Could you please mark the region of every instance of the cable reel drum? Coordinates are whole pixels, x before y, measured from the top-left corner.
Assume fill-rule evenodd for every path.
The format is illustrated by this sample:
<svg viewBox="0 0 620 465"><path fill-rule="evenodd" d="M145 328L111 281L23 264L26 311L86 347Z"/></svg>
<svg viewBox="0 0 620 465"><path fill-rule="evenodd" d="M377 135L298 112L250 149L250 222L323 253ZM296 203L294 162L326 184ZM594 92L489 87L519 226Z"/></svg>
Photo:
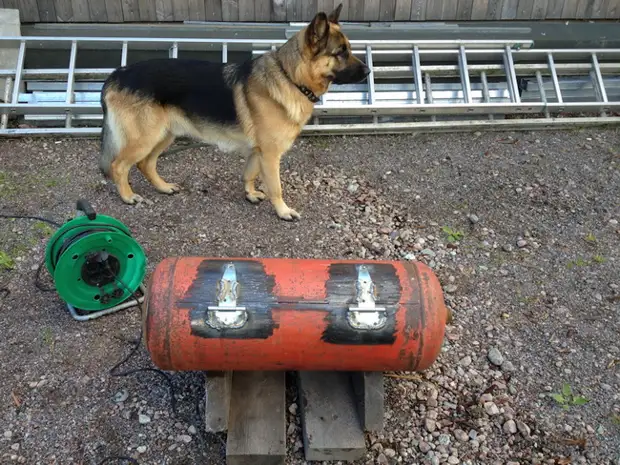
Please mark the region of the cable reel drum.
<svg viewBox="0 0 620 465"><path fill-rule="evenodd" d="M77 211L76 217L61 226L50 239L46 247L45 262L47 270L53 278L56 289L61 299L65 301L73 318L82 321L96 318L134 306L144 301L145 290L142 282L145 276L147 260L143 249L135 240L126 226L121 222L109 216L97 214L87 201L79 200L76 207ZM139 288L143 296L135 296Z"/></svg>

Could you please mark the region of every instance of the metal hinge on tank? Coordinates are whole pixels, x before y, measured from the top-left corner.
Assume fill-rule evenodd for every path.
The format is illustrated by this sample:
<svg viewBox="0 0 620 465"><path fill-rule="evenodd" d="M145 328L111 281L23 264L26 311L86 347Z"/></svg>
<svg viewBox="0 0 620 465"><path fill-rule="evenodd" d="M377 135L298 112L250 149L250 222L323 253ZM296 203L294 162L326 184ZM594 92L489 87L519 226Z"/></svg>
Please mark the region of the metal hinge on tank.
<svg viewBox="0 0 620 465"><path fill-rule="evenodd" d="M357 305L348 307L347 319L349 323L354 329L369 330L377 330L382 328L387 322L386 307L376 306L377 291L366 265L362 265L358 267L358 277L356 282L357 298Z"/></svg>
<svg viewBox="0 0 620 465"><path fill-rule="evenodd" d="M219 282L217 291L218 299L218 305L207 306L207 311L206 324L213 328L218 330L227 329L238 329L244 326L248 320L248 315L246 307L237 305L239 286L237 279L235 266L232 262L225 266L222 278Z"/></svg>

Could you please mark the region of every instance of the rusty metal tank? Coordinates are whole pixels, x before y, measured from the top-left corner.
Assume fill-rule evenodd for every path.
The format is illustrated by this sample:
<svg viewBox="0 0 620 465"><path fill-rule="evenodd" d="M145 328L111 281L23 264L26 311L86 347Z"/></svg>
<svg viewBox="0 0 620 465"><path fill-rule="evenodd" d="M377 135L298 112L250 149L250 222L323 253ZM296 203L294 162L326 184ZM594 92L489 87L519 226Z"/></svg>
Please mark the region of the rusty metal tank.
<svg viewBox="0 0 620 465"><path fill-rule="evenodd" d="M432 270L422 263L394 261L357 261L269 258L261 259L189 257L166 258L159 263L149 281L144 321L146 346L156 366L164 370L245 371L263 370L418 371L428 368L439 355L444 336L447 314L441 287Z"/></svg>

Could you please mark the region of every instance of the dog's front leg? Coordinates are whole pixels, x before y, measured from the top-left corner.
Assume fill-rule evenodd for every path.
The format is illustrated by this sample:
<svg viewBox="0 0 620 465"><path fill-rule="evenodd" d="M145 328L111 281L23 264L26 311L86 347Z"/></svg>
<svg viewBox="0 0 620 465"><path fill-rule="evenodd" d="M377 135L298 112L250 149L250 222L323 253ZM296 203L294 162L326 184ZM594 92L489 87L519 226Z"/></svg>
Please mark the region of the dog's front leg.
<svg viewBox="0 0 620 465"><path fill-rule="evenodd" d="M266 186L270 200L278 216L282 219L290 221L300 218L300 214L286 205L283 199L280 175L280 162L283 152L272 150L261 151L260 158L260 167L262 179Z"/></svg>

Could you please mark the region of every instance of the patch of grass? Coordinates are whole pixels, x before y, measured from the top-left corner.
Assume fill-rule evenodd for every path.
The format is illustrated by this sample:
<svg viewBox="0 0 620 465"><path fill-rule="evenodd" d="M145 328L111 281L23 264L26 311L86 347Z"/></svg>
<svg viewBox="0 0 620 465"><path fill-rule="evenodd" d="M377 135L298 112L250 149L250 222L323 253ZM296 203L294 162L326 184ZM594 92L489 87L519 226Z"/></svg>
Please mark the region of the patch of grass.
<svg viewBox="0 0 620 465"><path fill-rule="evenodd" d="M48 237L52 235L54 233L54 229L48 224L40 221L34 223L33 228L44 237Z"/></svg>
<svg viewBox="0 0 620 465"><path fill-rule="evenodd" d="M611 418L612 423L618 426L620 426L620 415L618 414L613 414Z"/></svg>
<svg viewBox="0 0 620 465"><path fill-rule="evenodd" d="M591 261L586 260L581 257L567 263L567 268L572 269L576 267L583 267L602 264L606 262L606 258L601 255L597 254L592 257Z"/></svg>
<svg viewBox="0 0 620 465"><path fill-rule="evenodd" d="M582 396L575 396L570 385L564 382L561 393L553 393L549 396L564 409L567 410L572 406L579 406L587 404L590 400Z"/></svg>
<svg viewBox="0 0 620 465"><path fill-rule="evenodd" d="M585 241L590 244L594 244L598 241L592 232L589 232L584 238Z"/></svg>
<svg viewBox="0 0 620 465"><path fill-rule="evenodd" d="M11 270L15 267L15 262L11 256L7 253L3 251L0 251L0 269Z"/></svg>
<svg viewBox="0 0 620 465"><path fill-rule="evenodd" d="M55 338L53 333L51 329L48 327L46 327L42 329L41 333L41 337L45 345L49 347L51 351L53 351L55 342Z"/></svg>
<svg viewBox="0 0 620 465"><path fill-rule="evenodd" d="M567 267L568 269L572 269L576 267L581 267L588 266L588 262L582 258L576 258L578 259L568 262Z"/></svg>
<svg viewBox="0 0 620 465"><path fill-rule="evenodd" d="M461 231L454 230L450 227L448 226L444 226L443 225L442 230L446 235L447 241L451 243L459 241L463 239L464 235Z"/></svg>

